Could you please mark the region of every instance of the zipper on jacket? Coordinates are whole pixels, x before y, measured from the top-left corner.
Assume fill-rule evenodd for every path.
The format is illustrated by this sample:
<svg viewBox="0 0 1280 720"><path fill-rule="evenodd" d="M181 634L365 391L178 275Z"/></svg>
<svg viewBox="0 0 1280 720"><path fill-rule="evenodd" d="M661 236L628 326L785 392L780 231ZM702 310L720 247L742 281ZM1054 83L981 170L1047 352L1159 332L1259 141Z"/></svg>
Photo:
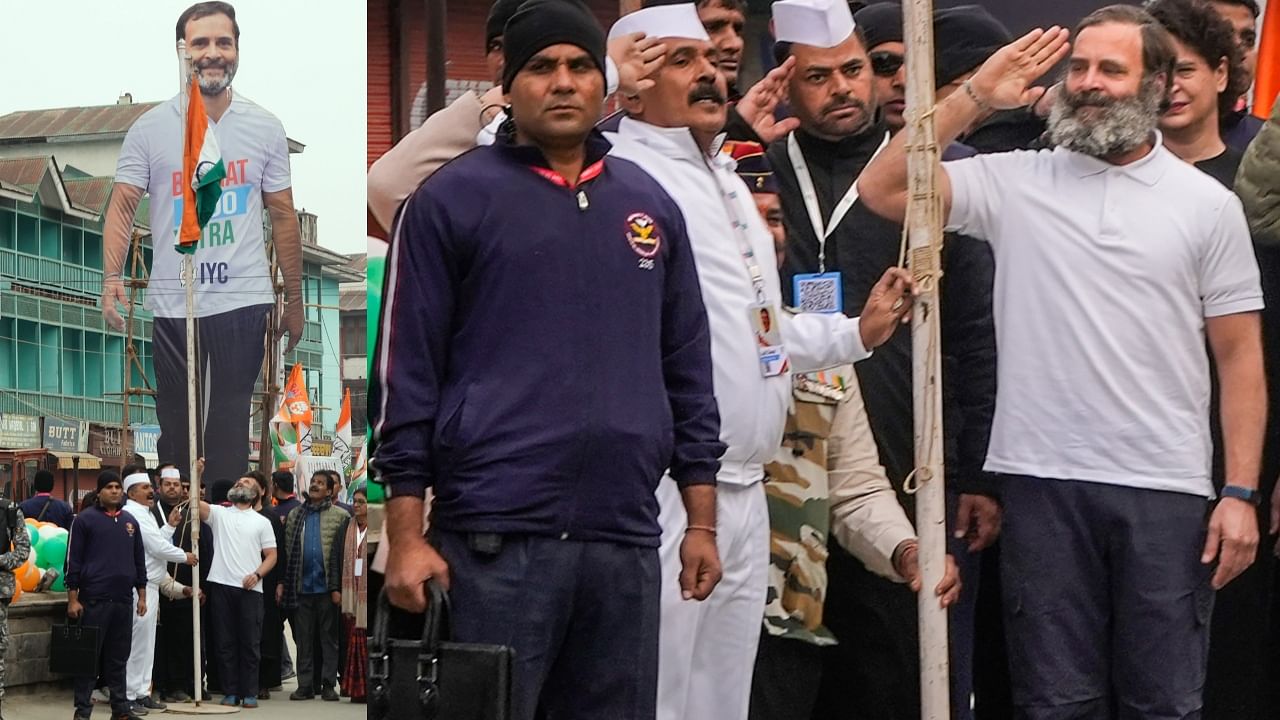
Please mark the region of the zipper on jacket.
<svg viewBox="0 0 1280 720"><path fill-rule="evenodd" d="M585 212L589 207L589 200L584 189L578 189L577 194L577 204L580 211Z"/></svg>

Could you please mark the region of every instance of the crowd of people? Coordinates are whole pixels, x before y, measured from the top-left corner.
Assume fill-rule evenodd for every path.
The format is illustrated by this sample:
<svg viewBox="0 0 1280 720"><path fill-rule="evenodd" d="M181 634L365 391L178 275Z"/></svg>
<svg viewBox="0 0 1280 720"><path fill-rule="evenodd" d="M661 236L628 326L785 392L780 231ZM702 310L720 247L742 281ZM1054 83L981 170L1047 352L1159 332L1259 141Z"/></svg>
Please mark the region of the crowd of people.
<svg viewBox="0 0 1280 720"><path fill-rule="evenodd" d="M739 85L747 4L741 0L649 1L605 31L577 0L497 0L484 37L494 89L462 95L378 159L368 173L369 210L391 235L369 406L376 447L370 468L388 490L386 592L395 607L421 613L428 578L450 589L454 639L514 647L513 717L600 717L668 720L921 717L918 602L948 607L952 718L1273 718L1265 674L1274 562L1263 534L1280 530L1280 503L1267 510L1280 469L1280 406L1267 390L1280 372L1280 109L1266 124L1249 114L1258 6L1251 0L1161 0L1103 7L1069 28L1036 29L1018 38L979 5L939 9L933 17L938 199L946 232L940 267L903 269L909 124L923 120L907 108L903 9L898 3L795 0L772 2L773 69L750 88ZM948 545L945 572L923 588L909 479L915 474L910 313L927 277L940 280Z"/></svg>
<svg viewBox="0 0 1280 720"><path fill-rule="evenodd" d="M295 675L298 687L288 699L339 701L339 692L357 704L365 701L367 603L364 567L368 493L361 482L345 493L338 472L316 471L300 499L292 472L280 470L269 476L250 470L235 481L217 480L208 485L196 513L191 512L189 479L173 464L166 463L151 471L135 465L99 473L96 490L84 496L78 512L68 515L69 541L64 571L68 596L67 615L73 621L100 629L99 676L75 678L75 718L89 718L94 702L110 703L113 719L136 718L200 696L203 701L220 692L220 704L253 709ZM12 596L12 570L22 564L30 550L21 509L13 506L18 532L11 551L0 555L0 597ZM201 680L195 680L193 603L198 603L200 615ZM66 505L44 490L22 505ZM283 632L287 620L298 653L294 662ZM198 597L191 572L199 565Z"/></svg>

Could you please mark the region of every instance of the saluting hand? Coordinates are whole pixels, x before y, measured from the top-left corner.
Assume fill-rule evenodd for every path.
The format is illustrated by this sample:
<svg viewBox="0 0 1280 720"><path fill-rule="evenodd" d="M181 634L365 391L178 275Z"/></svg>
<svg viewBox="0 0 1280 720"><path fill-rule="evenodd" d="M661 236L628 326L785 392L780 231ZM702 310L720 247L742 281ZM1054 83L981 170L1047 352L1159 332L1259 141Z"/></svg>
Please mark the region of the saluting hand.
<svg viewBox="0 0 1280 720"><path fill-rule="evenodd" d="M1070 52L1068 30L1055 26L1046 31L1037 28L999 50L981 66L968 82L975 95L992 110L1010 109L1032 105L1045 94L1045 89L1032 85Z"/></svg>
<svg viewBox="0 0 1280 720"><path fill-rule="evenodd" d="M644 33L638 32L615 37L608 45L608 55L614 62L618 69L619 81L618 94L628 97L633 97L642 91L652 88L655 83L651 76L662 64L666 51L666 47L659 38L649 38Z"/></svg>
<svg viewBox="0 0 1280 720"><path fill-rule="evenodd" d="M764 143L769 144L779 140L800 126L797 118L776 119L774 113L778 105L785 99L789 82L794 71L795 61L794 57L788 57L784 63L771 71L762 79L750 88L736 106L737 111Z"/></svg>

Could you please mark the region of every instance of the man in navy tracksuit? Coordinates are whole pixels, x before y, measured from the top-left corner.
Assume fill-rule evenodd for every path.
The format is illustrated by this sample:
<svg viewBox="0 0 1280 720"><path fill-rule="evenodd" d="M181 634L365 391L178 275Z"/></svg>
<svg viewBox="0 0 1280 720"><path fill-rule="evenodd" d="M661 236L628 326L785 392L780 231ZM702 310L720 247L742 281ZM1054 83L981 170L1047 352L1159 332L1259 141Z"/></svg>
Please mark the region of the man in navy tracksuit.
<svg viewBox="0 0 1280 720"><path fill-rule="evenodd" d="M680 582L686 598L705 599L720 577L715 541L715 475L723 449L712 385L709 332L692 254L678 208L653 179L632 163L605 155L609 146L592 128L604 104L604 40L602 29L575 2L532 0L505 27L504 85L513 111L496 144L468 152L437 172L406 203L390 250L380 339L371 389L378 479L389 487L387 588L396 606L420 612L425 603L422 582L431 577L450 586L454 640L512 645L516 653L513 717L650 719L654 717L660 587L656 485L669 467L689 513ZM423 538L423 493L434 489L430 542Z"/></svg>
<svg viewBox="0 0 1280 720"><path fill-rule="evenodd" d="M66 561L67 613L69 618L98 629L100 646L99 670L110 691L113 720L130 720L137 717L131 711L125 688L125 667L131 651L133 611L142 617L146 612L146 574L142 536L136 518L122 509L124 493L119 474L109 470L100 473L97 483L98 503L77 515L70 530ZM89 718L92 710L91 698L95 677L84 676L75 678L75 719Z"/></svg>

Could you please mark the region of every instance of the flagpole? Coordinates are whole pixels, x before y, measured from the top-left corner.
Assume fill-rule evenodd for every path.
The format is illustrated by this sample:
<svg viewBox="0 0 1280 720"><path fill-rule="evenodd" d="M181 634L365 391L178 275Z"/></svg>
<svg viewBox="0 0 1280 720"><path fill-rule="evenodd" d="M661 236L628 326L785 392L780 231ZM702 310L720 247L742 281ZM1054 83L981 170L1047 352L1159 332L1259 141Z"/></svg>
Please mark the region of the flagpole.
<svg viewBox="0 0 1280 720"><path fill-rule="evenodd" d="M947 615L933 591L944 575L946 564L946 504L944 488L944 448L942 426L940 310L942 211L936 185L940 154L932 114L935 98L932 0L909 0L903 3L907 74L907 154L909 177L907 228L911 270L919 291L912 314L913 393L916 510L921 586L918 602L920 656L921 710L923 720L949 720L950 695Z"/></svg>
<svg viewBox="0 0 1280 720"><path fill-rule="evenodd" d="M198 471L197 438L197 376L195 351L194 290L194 252L183 253L183 272L186 300L186 362L188 385L187 401L188 407L188 447L190 482L190 492L188 508L188 520L191 530L192 553L196 555L197 563L192 569L193 663L193 702L197 708L202 702L201 644L199 555L201 478ZM192 69L184 40L178 40L177 49L179 59L184 157L190 82ZM191 178L183 177L182 182L192 182Z"/></svg>

